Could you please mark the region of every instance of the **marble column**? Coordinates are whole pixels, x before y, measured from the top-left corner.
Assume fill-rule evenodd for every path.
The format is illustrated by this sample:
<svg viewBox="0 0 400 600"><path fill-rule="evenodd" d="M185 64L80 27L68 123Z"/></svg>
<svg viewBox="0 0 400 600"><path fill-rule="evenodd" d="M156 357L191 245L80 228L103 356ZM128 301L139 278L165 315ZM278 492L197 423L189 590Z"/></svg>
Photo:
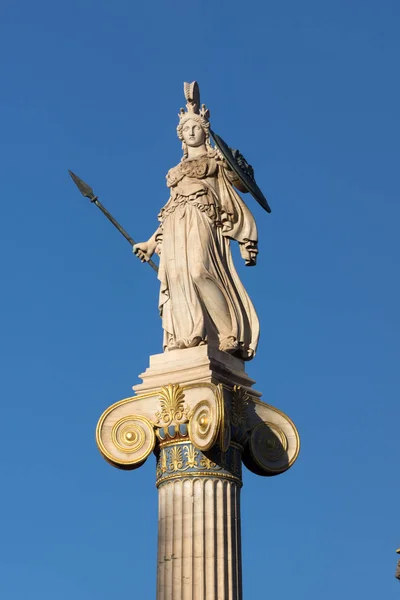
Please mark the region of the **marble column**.
<svg viewBox="0 0 400 600"><path fill-rule="evenodd" d="M254 382L245 373L243 362L214 348L203 346L184 350L152 356L149 367L141 376L143 382L133 387L136 395L117 402L104 411L97 424L96 439L100 452L111 465L124 470L133 470L142 466L153 452L157 457L156 480L159 497L157 577L157 600L242 600L242 579L240 513L240 495L242 484L242 463L257 475L272 476L282 473L291 467L297 458L300 446L298 432L290 418L274 407L261 401L259 392L253 389Z"/></svg>
<svg viewBox="0 0 400 600"><path fill-rule="evenodd" d="M241 447L233 444L225 454L215 448L208 456L198 451L188 439L175 442L171 440L160 444L157 465L157 484L159 497L157 588L157 600L242 600L240 512L241 467Z"/></svg>

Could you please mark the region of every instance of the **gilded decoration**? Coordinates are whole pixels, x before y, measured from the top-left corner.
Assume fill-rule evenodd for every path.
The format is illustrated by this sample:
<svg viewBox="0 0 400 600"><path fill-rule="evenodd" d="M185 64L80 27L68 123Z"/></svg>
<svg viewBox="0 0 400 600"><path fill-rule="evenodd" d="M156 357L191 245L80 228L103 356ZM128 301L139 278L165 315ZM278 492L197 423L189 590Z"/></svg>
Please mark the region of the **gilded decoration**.
<svg viewBox="0 0 400 600"><path fill-rule="evenodd" d="M172 445L161 447L158 452L156 473L158 486L165 481L173 478L191 476L199 476L227 477L241 485L241 447L233 443L226 452L222 452L219 447L215 447L206 455L199 451L192 443L179 441Z"/></svg>
<svg viewBox="0 0 400 600"><path fill-rule="evenodd" d="M178 441L188 439L188 429L187 424L181 424L177 425L170 425L167 427L156 428L156 436L159 440L160 446L171 443L172 440Z"/></svg>
<svg viewBox="0 0 400 600"><path fill-rule="evenodd" d="M206 469L216 469L214 468L218 465L210 459L204 456L200 461L201 468L202 467Z"/></svg>
<svg viewBox="0 0 400 600"><path fill-rule="evenodd" d="M243 455L243 460L248 468L259 475L268 476L276 475L287 470L296 459L298 454L299 446L295 448L296 452L293 457L289 455L289 441L283 429L277 425L267 421L258 423L252 430L249 441L248 448L249 452L245 451Z"/></svg>
<svg viewBox="0 0 400 600"><path fill-rule="evenodd" d="M192 444L189 446L185 446L184 449L185 453L186 451L186 456L188 468L195 468L196 466L196 460L199 453Z"/></svg>
<svg viewBox="0 0 400 600"><path fill-rule="evenodd" d="M169 384L169 385L162 387L159 393L161 409L155 415L157 424L165 426L169 426L173 421L177 423L188 422L188 411L184 401L185 396L182 387L178 384Z"/></svg>
<svg viewBox="0 0 400 600"><path fill-rule="evenodd" d="M104 443L103 438L97 429L96 436L97 444L104 457L115 466L120 468L131 469L135 468L144 462L154 449L156 440L154 429L152 424L147 418L137 415L130 415L122 418L115 422L110 433L106 438L107 445Z"/></svg>
<svg viewBox="0 0 400 600"><path fill-rule="evenodd" d="M253 430L251 436L251 447L257 459L263 462L277 461L286 453L288 445L286 436L281 428L271 423L265 422L257 425Z"/></svg>
<svg viewBox="0 0 400 600"><path fill-rule="evenodd" d="M247 407L249 403L249 396L245 389L240 386L235 385L233 389L232 400L232 404L231 421L233 426L241 428L245 426L246 422L246 413Z"/></svg>
<svg viewBox="0 0 400 600"><path fill-rule="evenodd" d="M161 452L160 457L160 461L159 465L161 470L161 474L162 474L166 473L168 469L167 462L167 456L166 452Z"/></svg>
<svg viewBox="0 0 400 600"><path fill-rule="evenodd" d="M229 413L229 406L228 401L224 393L223 387L220 383L217 387L215 395L216 396L217 404L219 405L220 419L219 445L222 451L227 451L230 445L231 441L231 425Z"/></svg>
<svg viewBox="0 0 400 600"><path fill-rule="evenodd" d="M234 387L202 382L183 385L170 385L122 400L112 405L101 415L96 430L96 440L100 451L109 463L118 468L135 469L145 462L157 443L156 455L162 457L158 469L166 478L180 473L179 456L175 456L177 470L171 471L167 463L167 454L160 453L161 449L174 446L179 442L185 443L191 449L188 456L183 452L183 469L207 472L212 466L204 459L204 466L199 464L199 455L216 464L213 472L219 472L217 467L228 465L228 473L241 473L235 466L233 460L229 464L229 447L235 443L243 452L243 461L248 468L259 475L276 475L289 469L298 457L300 445L299 436L295 425L284 413L254 397L247 389L238 385ZM173 418L185 420L178 424ZM217 458L215 451L221 453ZM196 389L195 400L193 395Z"/></svg>
<svg viewBox="0 0 400 600"><path fill-rule="evenodd" d="M189 428L189 435L192 442L199 450L204 451L210 450L213 447L217 440L221 424L221 408L217 397L215 403L208 400L202 400L196 404L190 415Z"/></svg>
<svg viewBox="0 0 400 600"><path fill-rule="evenodd" d="M171 470L174 471L178 471L182 469L183 467L183 457L182 448L179 446L172 446L170 450L171 464Z"/></svg>

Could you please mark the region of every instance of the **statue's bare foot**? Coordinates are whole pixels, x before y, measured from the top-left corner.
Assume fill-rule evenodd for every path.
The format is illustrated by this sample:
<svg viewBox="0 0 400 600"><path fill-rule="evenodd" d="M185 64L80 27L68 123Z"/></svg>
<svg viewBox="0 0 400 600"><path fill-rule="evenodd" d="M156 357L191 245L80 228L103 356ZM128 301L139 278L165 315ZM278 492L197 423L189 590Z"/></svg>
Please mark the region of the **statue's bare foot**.
<svg viewBox="0 0 400 600"><path fill-rule="evenodd" d="M238 343L236 339L232 336L220 339L219 350L231 353L235 353L237 351L238 347Z"/></svg>
<svg viewBox="0 0 400 600"><path fill-rule="evenodd" d="M179 349L180 347L175 339L170 339L168 342L167 346L165 347L165 351L171 351Z"/></svg>
<svg viewBox="0 0 400 600"><path fill-rule="evenodd" d="M242 360L245 361L251 360L254 356L254 350L246 346L242 345L239 345L237 351L236 356Z"/></svg>
<svg viewBox="0 0 400 600"><path fill-rule="evenodd" d="M195 347L201 345L205 343L203 339L199 336L197 336L193 338L191 342L190 342L188 347Z"/></svg>

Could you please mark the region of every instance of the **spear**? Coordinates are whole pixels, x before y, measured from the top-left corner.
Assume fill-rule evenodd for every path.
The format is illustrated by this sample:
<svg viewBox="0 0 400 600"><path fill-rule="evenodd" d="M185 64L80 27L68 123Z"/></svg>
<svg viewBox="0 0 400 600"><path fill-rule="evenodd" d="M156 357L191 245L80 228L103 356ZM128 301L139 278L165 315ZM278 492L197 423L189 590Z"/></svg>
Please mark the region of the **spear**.
<svg viewBox="0 0 400 600"><path fill-rule="evenodd" d="M69 170L68 172L76 185L83 196L88 198L90 202L96 205L102 212L107 218L118 230L130 244L133 248L136 242L134 240L99 201L92 188L86 183L71 171ZM146 261L153 269L154 271L158 272L158 268L156 264L150 259Z"/></svg>

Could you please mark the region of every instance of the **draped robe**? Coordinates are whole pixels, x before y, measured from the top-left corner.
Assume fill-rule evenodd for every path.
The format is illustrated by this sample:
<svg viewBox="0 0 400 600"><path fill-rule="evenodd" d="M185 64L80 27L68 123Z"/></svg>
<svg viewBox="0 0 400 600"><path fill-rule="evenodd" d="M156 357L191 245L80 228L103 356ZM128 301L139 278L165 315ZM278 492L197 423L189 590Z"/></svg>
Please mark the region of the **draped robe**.
<svg viewBox="0 0 400 600"><path fill-rule="evenodd" d="M193 160L185 159L167 173L167 185L170 189L170 198L159 214L160 226L156 235L160 257L159 279L161 284L160 289L159 305L164 333L164 350L183 348L206 343L213 344L245 360L252 359L256 350L259 334L259 324L256 312L233 264L230 246L230 239L239 241L241 253L247 264L253 264L257 251L257 230L253 216L232 185L237 177L211 147L205 155Z"/></svg>

